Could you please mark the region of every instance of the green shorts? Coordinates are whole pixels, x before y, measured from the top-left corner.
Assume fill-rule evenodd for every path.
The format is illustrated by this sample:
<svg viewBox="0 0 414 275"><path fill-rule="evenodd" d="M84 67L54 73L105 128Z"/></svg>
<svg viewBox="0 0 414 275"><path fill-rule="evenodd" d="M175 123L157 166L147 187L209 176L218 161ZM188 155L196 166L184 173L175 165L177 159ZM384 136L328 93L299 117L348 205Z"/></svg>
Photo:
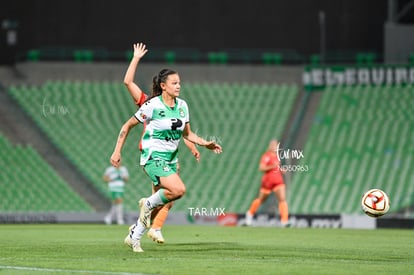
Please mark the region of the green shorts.
<svg viewBox="0 0 414 275"><path fill-rule="evenodd" d="M124 196L124 192L112 191L110 193L112 200L115 200L121 198L121 200Z"/></svg>
<svg viewBox="0 0 414 275"><path fill-rule="evenodd" d="M167 163L166 161L162 160L150 160L144 165L144 170L150 178L154 185L158 185L160 182L160 177L166 177L172 174L178 173L177 172L177 164L175 163Z"/></svg>

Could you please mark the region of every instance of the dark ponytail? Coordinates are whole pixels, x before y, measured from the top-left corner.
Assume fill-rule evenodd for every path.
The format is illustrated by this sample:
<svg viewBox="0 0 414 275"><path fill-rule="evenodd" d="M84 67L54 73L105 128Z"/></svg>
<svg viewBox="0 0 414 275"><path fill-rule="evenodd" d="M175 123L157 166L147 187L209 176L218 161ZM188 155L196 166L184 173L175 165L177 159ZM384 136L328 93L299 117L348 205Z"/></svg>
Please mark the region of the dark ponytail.
<svg viewBox="0 0 414 275"><path fill-rule="evenodd" d="M153 77L152 86L152 91L151 95L148 99L148 100L152 98L156 97L162 94L162 89L160 84L163 83L165 83L169 75L173 74L177 74L178 73L174 71L169 69L162 69L158 74Z"/></svg>

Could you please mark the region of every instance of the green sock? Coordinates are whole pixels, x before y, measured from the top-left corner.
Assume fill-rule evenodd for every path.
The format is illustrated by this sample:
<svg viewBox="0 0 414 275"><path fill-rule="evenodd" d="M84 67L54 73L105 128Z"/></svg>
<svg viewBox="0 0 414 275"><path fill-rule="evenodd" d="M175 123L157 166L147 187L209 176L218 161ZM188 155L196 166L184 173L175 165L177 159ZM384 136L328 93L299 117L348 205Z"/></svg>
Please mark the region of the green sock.
<svg viewBox="0 0 414 275"><path fill-rule="evenodd" d="M154 208L159 206L164 205L169 202L164 193L164 189L162 188L148 198L147 199L147 204L149 208L150 209L154 209Z"/></svg>

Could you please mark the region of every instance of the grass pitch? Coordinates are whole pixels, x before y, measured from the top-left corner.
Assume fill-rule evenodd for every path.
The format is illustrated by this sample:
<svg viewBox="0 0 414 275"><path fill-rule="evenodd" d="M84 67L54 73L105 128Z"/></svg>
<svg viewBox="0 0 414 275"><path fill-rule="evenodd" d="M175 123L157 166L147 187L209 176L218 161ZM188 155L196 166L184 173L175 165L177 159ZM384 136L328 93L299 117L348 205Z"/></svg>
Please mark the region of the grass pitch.
<svg viewBox="0 0 414 275"><path fill-rule="evenodd" d="M145 236L142 242L144 253L134 253L122 242L127 233L127 226L83 225L0 225L0 274L171 274L414 274L414 230L396 230L392 229L376 230L314 229L200 226L165 226L163 233L167 243L163 245L155 244Z"/></svg>

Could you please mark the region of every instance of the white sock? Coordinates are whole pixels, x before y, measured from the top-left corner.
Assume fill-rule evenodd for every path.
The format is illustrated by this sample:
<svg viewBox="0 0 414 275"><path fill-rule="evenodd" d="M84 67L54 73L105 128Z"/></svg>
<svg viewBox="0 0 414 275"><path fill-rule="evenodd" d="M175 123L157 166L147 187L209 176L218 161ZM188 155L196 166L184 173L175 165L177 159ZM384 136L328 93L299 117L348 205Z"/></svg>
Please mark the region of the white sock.
<svg viewBox="0 0 414 275"><path fill-rule="evenodd" d="M147 198L146 202L146 206L151 210L157 207L166 204L164 203L161 197L161 192L164 192L164 189L161 189L149 197Z"/></svg>
<svg viewBox="0 0 414 275"><path fill-rule="evenodd" d="M135 225L131 231L130 237L133 239L138 240L140 240L142 236L145 232L146 231L146 227L139 221L139 218L135 224Z"/></svg>
<svg viewBox="0 0 414 275"><path fill-rule="evenodd" d="M117 222L118 224L122 224L124 223L123 218L123 205L122 203L120 204L115 205L116 214L117 218Z"/></svg>
<svg viewBox="0 0 414 275"><path fill-rule="evenodd" d="M111 207L109 211L106 216L109 218L107 219L112 219L113 216L115 212L115 205L111 205Z"/></svg>

